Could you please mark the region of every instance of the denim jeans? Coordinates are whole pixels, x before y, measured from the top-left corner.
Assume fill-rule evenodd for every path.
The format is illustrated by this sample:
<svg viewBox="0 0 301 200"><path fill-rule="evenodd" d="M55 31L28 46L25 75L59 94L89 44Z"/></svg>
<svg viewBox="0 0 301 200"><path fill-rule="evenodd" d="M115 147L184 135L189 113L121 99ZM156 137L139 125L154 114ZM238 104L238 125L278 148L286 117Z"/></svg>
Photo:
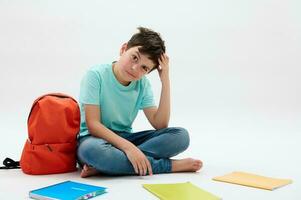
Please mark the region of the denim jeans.
<svg viewBox="0 0 301 200"><path fill-rule="evenodd" d="M154 174L165 173L171 173L171 162L170 158L182 152L188 148L189 144L189 136L186 129L177 127L171 127L158 130L148 130L134 133L114 131L115 133L133 143L145 154L151 165ZM89 135L83 137L78 140L78 146L77 155L80 165L86 164L105 174L112 175L134 175L136 174L132 165L124 152L102 139Z"/></svg>

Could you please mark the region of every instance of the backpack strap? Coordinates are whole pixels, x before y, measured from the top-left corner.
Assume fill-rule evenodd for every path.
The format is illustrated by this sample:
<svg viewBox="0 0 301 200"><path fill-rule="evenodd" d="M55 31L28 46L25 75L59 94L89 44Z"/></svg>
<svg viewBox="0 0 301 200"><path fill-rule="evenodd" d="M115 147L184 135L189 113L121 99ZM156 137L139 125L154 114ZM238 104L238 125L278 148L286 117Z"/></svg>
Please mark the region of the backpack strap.
<svg viewBox="0 0 301 200"><path fill-rule="evenodd" d="M0 167L0 169L18 169L20 168L20 164L19 161L14 161L13 159L9 158L5 158L3 162L3 165L5 166Z"/></svg>

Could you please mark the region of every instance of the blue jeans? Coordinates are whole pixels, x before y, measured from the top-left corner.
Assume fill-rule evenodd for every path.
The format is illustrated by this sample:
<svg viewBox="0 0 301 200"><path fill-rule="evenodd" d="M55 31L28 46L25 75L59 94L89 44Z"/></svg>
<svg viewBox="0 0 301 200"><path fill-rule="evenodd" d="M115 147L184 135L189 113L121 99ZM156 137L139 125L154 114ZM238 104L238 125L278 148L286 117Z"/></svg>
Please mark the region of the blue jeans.
<svg viewBox="0 0 301 200"><path fill-rule="evenodd" d="M173 127L175 128L166 128L158 130L150 130L133 133L114 131L115 133L133 143L145 154L151 165L154 174L165 173L171 173L171 161L169 158L174 156L182 152L188 148L189 144L189 136L187 130L183 128ZM78 140L78 146L77 155L80 165L86 164L105 174L112 175L134 175L136 174L132 165L124 152L102 139L89 135L83 137Z"/></svg>

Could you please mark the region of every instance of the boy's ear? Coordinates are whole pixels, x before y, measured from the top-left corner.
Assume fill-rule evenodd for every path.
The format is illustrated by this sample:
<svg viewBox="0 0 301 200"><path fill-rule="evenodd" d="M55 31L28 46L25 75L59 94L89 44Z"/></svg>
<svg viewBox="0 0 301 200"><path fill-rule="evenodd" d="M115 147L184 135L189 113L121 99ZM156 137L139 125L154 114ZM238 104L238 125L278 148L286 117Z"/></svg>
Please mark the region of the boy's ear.
<svg viewBox="0 0 301 200"><path fill-rule="evenodd" d="M120 57L127 49L127 43L124 43L121 48L120 51Z"/></svg>

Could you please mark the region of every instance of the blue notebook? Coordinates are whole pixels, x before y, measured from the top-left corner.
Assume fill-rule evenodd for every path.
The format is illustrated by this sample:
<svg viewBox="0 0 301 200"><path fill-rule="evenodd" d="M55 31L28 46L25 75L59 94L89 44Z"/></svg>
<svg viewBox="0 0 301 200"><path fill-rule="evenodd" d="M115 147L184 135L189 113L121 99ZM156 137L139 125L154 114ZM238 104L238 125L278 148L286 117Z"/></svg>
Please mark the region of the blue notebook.
<svg viewBox="0 0 301 200"><path fill-rule="evenodd" d="M29 197L34 199L53 200L76 200L87 199L106 193L106 188L104 187L95 186L76 182L70 181L67 181L60 183L46 187L30 191L29 193Z"/></svg>

